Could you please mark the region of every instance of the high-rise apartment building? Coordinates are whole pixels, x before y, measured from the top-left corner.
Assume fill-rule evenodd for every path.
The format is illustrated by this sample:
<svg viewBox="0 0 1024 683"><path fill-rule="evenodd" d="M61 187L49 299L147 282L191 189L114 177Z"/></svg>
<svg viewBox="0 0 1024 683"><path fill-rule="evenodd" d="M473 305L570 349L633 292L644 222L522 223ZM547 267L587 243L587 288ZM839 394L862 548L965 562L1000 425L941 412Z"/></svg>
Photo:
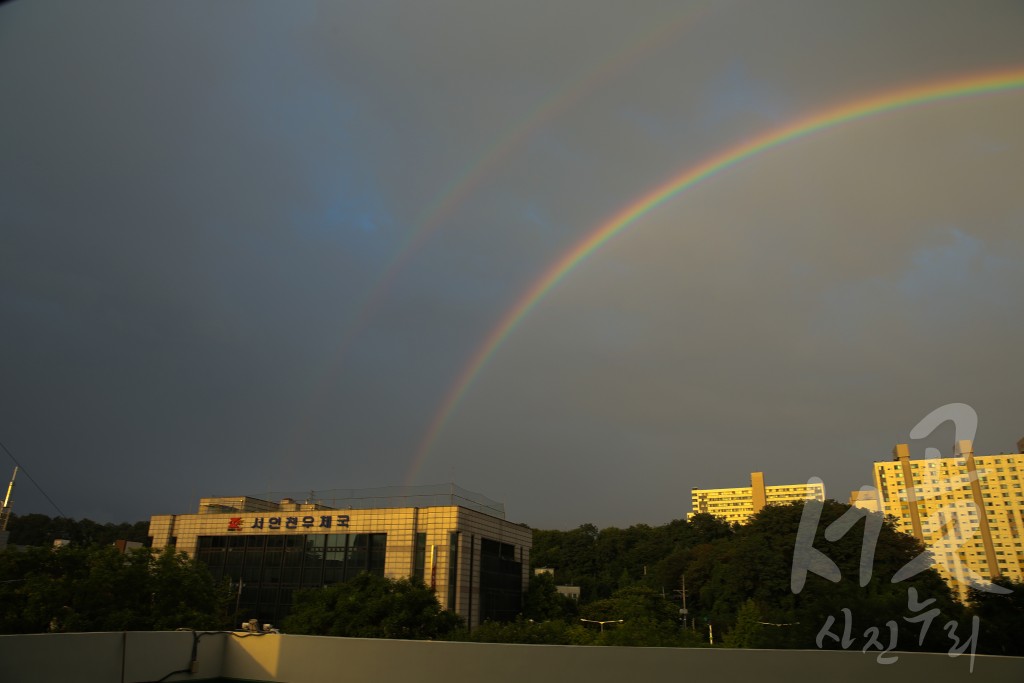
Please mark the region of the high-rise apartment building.
<svg viewBox="0 0 1024 683"><path fill-rule="evenodd" d="M963 598L970 583L984 582L1002 576L1018 581L1024 579L1024 453L975 456L971 441L958 441L951 457L911 459L908 444L899 444L894 448L892 461L875 462L872 469L877 496L869 492L854 492L851 504L893 516L900 530L921 540L933 554L935 567ZM1018 451L1024 451L1024 438L1017 443Z"/></svg>
<svg viewBox="0 0 1024 683"><path fill-rule="evenodd" d="M769 504L784 504L809 500L824 501L825 496L824 485L820 483L792 484L773 486L765 486L763 472L753 472L751 476L751 483L750 487L711 489L692 488L692 510L687 516L687 520L700 513L707 513L730 522L745 523L753 515Z"/></svg>

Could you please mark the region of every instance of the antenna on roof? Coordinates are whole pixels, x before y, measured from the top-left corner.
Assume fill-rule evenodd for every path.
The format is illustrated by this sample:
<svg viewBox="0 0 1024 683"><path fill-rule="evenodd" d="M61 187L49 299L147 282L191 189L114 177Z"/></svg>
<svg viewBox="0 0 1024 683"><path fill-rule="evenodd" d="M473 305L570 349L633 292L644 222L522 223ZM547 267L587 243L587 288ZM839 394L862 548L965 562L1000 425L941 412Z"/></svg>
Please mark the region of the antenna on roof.
<svg viewBox="0 0 1024 683"><path fill-rule="evenodd" d="M11 497L16 476L18 472L18 467L15 466L6 494L2 507L0 507L0 532L5 531L11 512L10 505Z"/></svg>

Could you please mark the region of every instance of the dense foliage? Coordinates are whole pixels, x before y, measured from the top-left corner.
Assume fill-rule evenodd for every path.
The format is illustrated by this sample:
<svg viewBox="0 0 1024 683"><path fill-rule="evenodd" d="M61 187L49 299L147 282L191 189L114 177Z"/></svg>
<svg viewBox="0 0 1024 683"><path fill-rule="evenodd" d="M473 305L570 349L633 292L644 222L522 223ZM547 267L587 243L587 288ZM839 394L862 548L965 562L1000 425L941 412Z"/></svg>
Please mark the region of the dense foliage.
<svg viewBox="0 0 1024 683"><path fill-rule="evenodd" d="M973 614L979 614L982 626L978 652L1012 653L1014 646L1010 639L987 634L1010 631L1009 623L1023 623L1018 590L1008 597L980 593L973 612L958 602L934 569L926 569L893 584L892 577L925 550L915 538L898 532L890 521L873 520L880 526L866 585L860 585L860 568L866 521L861 517L842 536L825 538L826 529L849 511L849 506L829 501L808 508L820 516L812 547L836 565L841 577L835 583L810 570L800 591L794 591L792 576L797 536L804 505L768 506L746 524L731 526L706 514L656 527L641 525L600 530L589 524L570 531L535 531L532 555L535 566L555 567L557 583L582 586L580 613L583 618L624 620L621 625L609 626L595 644L675 645L685 632L690 642L696 633L703 642L739 647L801 648L841 648L847 621L857 650L865 646L875 628L885 649L894 638L894 649L948 651L952 645L946 626L953 621L962 633L971 628ZM688 622L685 630L680 619L682 577L686 578ZM520 626L511 635L519 642L536 636L522 633L529 626ZM926 611L933 625L926 630L918 618Z"/></svg>
<svg viewBox="0 0 1024 683"><path fill-rule="evenodd" d="M566 619L573 620L578 614L578 606L576 601L558 593L553 575L549 573L531 574L526 593L523 600L523 611L522 616L527 619L539 621L547 620Z"/></svg>
<svg viewBox="0 0 1024 683"><path fill-rule="evenodd" d="M462 619L452 612L442 610L433 591L418 580L410 579L393 580L368 574L362 574L344 583L297 592L293 612L283 624L285 632L300 634L378 638L431 639L443 637L462 625Z"/></svg>
<svg viewBox="0 0 1024 683"><path fill-rule="evenodd" d="M0 551L0 633L20 633L129 630L172 630L176 628L210 629L228 627L229 608L233 603L228 587L215 583L205 567L170 549L157 553L146 547L123 554L111 546L67 547L58 548L34 548Z"/></svg>
<svg viewBox="0 0 1024 683"><path fill-rule="evenodd" d="M679 587L678 553L732 535L733 530L727 523L709 515L699 515L690 521L676 520L665 525L653 527L642 524L623 529L611 527L600 531L591 523L570 531L534 530L531 560L534 567L555 567L557 583L581 586L582 601L586 602L610 596L616 590L640 580L659 591L664 585L669 592Z"/></svg>
<svg viewBox="0 0 1024 683"><path fill-rule="evenodd" d="M7 529L10 533L9 544L14 545L39 546L50 546L55 539L65 539L78 546L85 546L94 544L111 545L117 540L135 541L149 545L148 531L149 521L115 524L109 523L101 524L88 519L75 520L63 517L52 518L42 514L34 514L20 515L12 514L9 520Z"/></svg>
<svg viewBox="0 0 1024 683"><path fill-rule="evenodd" d="M283 623L285 632L323 635L580 645L687 646L714 646L770 648L865 648L875 636L880 649L950 651L950 625L966 641L977 627L976 652L1024 656L1017 630L1024 621L1024 584L997 580L1010 594L971 590L967 606L958 603L934 569L925 569L893 583L893 576L925 550L918 541L874 517L878 532L864 586L860 580L866 523L862 516L842 534L825 532L851 508L829 501L806 508L820 516L811 546L836 567L839 580L825 579L820 561L795 591L792 570L804 505L769 506L740 527L704 514L658 526L638 525L624 529L584 526L568 531L534 530L533 566L553 567L556 573L531 576L520 617L508 623L487 622L468 632L458 615L442 610L434 593L421 582L362 575L346 583L297 593L294 613ZM145 524L117 526L29 515L11 520L12 543L33 540L48 547L54 537L77 539L80 544L58 549L46 547L0 552L0 633L229 627L235 598L224 585L215 584L204 566L170 550L157 554L147 548L122 555L113 548L83 545L88 540L139 539ZM583 587L579 603L557 593L556 583ZM688 615L681 615L684 575Z"/></svg>
<svg viewBox="0 0 1024 683"><path fill-rule="evenodd" d="M1013 592L1006 594L1001 594L971 589L969 599L974 613L979 619L979 650L988 654L1024 656L1024 640L1021 636L1021 630L1024 625L1024 582L1016 582L1000 578L993 582Z"/></svg>

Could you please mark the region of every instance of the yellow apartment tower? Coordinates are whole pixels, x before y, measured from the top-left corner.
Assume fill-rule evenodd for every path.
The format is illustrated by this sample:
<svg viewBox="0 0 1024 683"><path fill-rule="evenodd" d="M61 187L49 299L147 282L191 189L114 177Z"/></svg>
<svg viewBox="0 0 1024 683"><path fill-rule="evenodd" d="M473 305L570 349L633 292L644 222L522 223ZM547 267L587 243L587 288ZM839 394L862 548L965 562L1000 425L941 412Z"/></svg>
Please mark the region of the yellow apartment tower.
<svg viewBox="0 0 1024 683"><path fill-rule="evenodd" d="M753 515L769 504L784 504L809 500L824 501L825 495L823 483L792 484L773 486L765 486L763 472L753 472L751 476L751 483L750 487L710 489L692 488L692 510L687 516L688 521L696 514L707 513L730 522L745 523Z"/></svg>
<svg viewBox="0 0 1024 683"><path fill-rule="evenodd" d="M853 492L851 504L894 517L900 530L921 540L933 554L936 569L963 598L970 583L984 583L1000 576L1017 581L1024 581L1024 453L975 456L971 440L957 441L952 457L910 459L908 444L896 444L891 461L875 462L872 468L876 492ZM1018 451L1024 451L1024 438L1017 442Z"/></svg>

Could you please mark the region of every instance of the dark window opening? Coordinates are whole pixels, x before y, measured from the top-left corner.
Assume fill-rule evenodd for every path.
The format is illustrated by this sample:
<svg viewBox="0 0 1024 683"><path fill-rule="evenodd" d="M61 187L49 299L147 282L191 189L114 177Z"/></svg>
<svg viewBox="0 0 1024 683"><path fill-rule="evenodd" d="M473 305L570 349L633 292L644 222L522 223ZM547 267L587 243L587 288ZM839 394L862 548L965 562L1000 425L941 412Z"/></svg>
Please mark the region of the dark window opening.
<svg viewBox="0 0 1024 683"><path fill-rule="evenodd" d="M481 538L479 562L480 568L480 620L508 621L514 619L522 610L522 563L516 560L515 545Z"/></svg>
<svg viewBox="0 0 1024 683"><path fill-rule="evenodd" d="M215 578L228 580L238 592L239 620L256 619L277 624L291 611L295 589L316 588L346 580L365 572L383 577L386 552L386 534L288 534L284 535L260 535L204 536L198 538L197 560L207 565Z"/></svg>

